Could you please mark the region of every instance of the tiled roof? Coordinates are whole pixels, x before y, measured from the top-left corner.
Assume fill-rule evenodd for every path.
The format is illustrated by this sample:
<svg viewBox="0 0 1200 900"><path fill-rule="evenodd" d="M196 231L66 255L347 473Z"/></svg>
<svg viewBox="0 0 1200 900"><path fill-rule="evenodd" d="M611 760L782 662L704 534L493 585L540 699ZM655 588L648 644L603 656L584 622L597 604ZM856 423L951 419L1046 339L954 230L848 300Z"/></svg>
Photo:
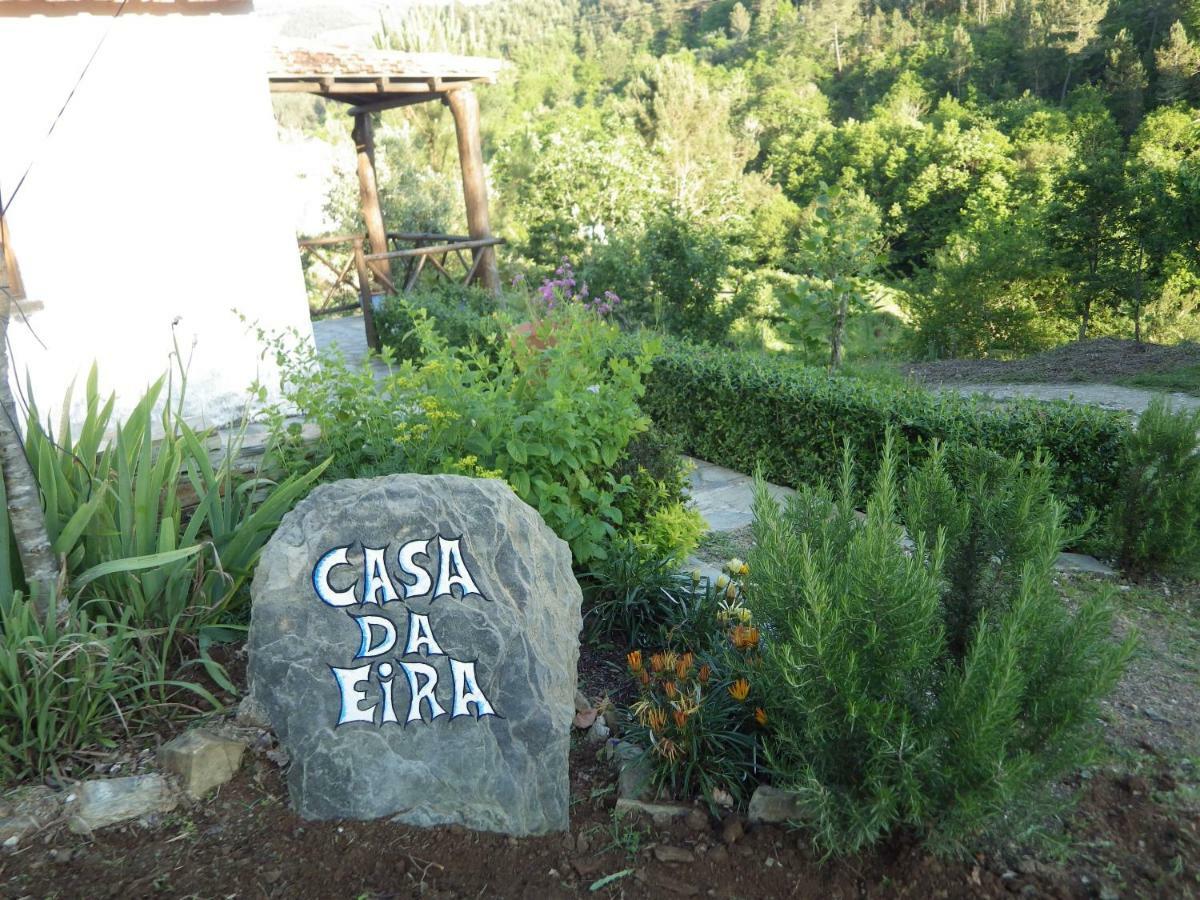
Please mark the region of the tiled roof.
<svg viewBox="0 0 1200 900"><path fill-rule="evenodd" d="M274 47L269 67L269 77L274 82L329 79L348 82L359 80L373 82L381 78L399 82L478 82L493 83L504 64L500 59L436 53L410 53L397 51L367 50L328 46L291 44Z"/></svg>

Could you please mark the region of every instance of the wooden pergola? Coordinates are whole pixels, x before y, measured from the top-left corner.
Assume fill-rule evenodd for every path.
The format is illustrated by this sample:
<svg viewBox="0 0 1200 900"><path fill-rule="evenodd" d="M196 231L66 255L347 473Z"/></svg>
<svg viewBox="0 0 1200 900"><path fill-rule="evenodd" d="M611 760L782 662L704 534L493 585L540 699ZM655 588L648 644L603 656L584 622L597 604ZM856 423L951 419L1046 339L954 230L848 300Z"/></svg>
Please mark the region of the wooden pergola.
<svg viewBox="0 0 1200 900"><path fill-rule="evenodd" d="M504 62L497 59L453 55L288 46L274 49L269 75L272 93L306 93L345 103L353 119L361 207L370 253L363 252L362 237L355 235L301 242L316 252L339 242L354 242L356 275L370 346L377 347L368 282L373 280L378 290L391 292L412 287L426 263L448 278L447 256L470 251L472 261L467 268L465 283L478 283L494 294L500 290L495 247L504 241L491 234L480 131L479 104L473 85L494 83ZM437 100L449 107L455 124L468 228L467 236L389 232L383 218L376 178L372 115L381 111ZM403 282L396 278L391 263L398 260L406 263ZM338 274L339 280L348 277L348 266ZM400 242L415 246L395 249Z"/></svg>

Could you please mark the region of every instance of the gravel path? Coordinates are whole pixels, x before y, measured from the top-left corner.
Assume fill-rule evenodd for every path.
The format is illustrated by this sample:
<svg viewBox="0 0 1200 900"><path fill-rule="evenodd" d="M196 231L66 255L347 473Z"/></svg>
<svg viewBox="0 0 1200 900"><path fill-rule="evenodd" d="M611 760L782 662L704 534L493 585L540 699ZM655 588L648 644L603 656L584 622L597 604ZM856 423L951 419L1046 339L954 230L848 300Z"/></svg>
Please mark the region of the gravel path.
<svg viewBox="0 0 1200 900"><path fill-rule="evenodd" d="M1065 400L1095 405L1106 409L1131 411L1135 416L1141 414L1158 393L1142 389L1102 384L1040 383L970 383L944 384L928 383L925 387L940 391L952 391L964 395L983 394L996 399L1007 399L1017 397L1030 397L1040 400ZM1167 393L1168 397L1175 408L1200 409L1200 398L1180 393Z"/></svg>

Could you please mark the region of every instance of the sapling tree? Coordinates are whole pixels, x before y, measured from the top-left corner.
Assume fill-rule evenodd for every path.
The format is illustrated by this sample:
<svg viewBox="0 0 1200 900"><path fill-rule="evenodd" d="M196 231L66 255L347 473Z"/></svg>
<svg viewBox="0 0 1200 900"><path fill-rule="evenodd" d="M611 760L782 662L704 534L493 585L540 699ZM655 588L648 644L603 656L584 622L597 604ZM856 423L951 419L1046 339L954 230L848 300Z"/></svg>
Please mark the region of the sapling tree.
<svg viewBox="0 0 1200 900"><path fill-rule="evenodd" d="M869 309L875 290L871 277L880 267L885 244L882 234L880 211L860 187L823 187L822 191L806 210L803 235L796 263L798 270L807 277L795 300L811 299L821 304L830 312L830 368L836 370L842 363L847 320L852 311Z"/></svg>

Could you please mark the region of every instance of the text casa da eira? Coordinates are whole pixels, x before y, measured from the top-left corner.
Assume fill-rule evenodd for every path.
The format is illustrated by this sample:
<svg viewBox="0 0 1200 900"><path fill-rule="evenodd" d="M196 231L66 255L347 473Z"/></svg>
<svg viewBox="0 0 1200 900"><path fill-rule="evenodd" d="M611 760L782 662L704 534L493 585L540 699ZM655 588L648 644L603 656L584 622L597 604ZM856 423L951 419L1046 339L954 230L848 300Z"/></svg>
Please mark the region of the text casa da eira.
<svg viewBox="0 0 1200 900"><path fill-rule="evenodd" d="M380 727L389 723L424 723L423 711L428 710L430 721L443 717L498 715L477 682L475 662L452 658L441 649L427 616L407 607L407 625L399 629L390 617L360 611L418 597L465 599L473 595L485 600L464 560L461 537L449 540L439 534L430 539L408 541L397 549L362 546L362 564L350 560L353 543L328 549L313 567L311 583L318 599L330 607L344 609L359 628L360 643L350 667L329 666L341 698L337 726L362 722ZM402 658L414 656L427 658L444 657L448 662L453 689L448 696L449 712L439 699L439 672L431 663ZM401 675L407 687L407 709L395 686ZM349 575L353 578L347 587L335 588L333 582L344 583ZM435 547L437 560L435 580L431 563ZM401 577L393 579L388 568L393 565ZM423 566L417 558L424 557L431 562ZM401 711L397 711L397 693L401 700ZM440 693L447 698L445 685Z"/></svg>

